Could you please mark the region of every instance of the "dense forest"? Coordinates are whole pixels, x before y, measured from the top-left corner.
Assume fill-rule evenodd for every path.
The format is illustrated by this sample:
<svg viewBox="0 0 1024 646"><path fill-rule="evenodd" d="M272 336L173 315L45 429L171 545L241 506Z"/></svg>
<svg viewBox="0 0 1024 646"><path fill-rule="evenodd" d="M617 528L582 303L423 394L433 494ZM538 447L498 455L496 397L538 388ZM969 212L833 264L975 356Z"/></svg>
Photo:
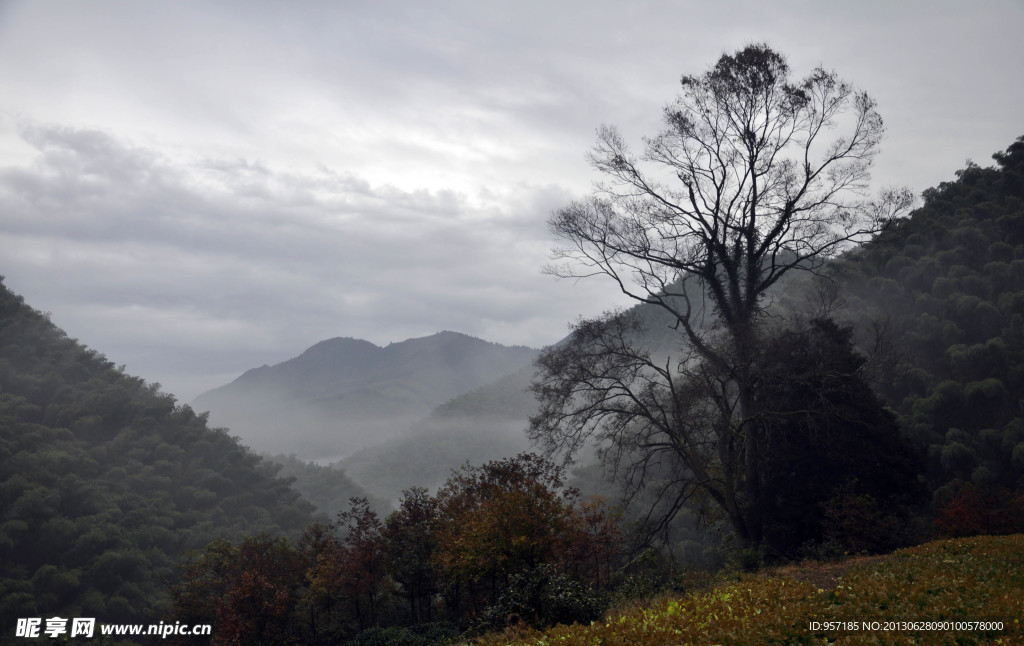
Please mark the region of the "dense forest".
<svg viewBox="0 0 1024 646"><path fill-rule="evenodd" d="M209 428L205 420L154 385L124 373L104 357L73 340L8 289L0 285L0 562L0 622L8 632L19 617L97 617L106 622L149 622L167 614L170 588L183 554L219 539L237 540L252 534L295 535L312 520L312 508L276 472L278 468L249 452L224 431Z"/></svg>
<svg viewBox="0 0 1024 646"><path fill-rule="evenodd" d="M960 520L979 530L993 530L1008 520L1006 506L1024 483L1024 350L1024 138L1020 138L1004 152L993 155L998 165L986 169L973 164L957 173L957 179L924 192L924 205L833 268L846 300L844 316L866 330L869 321L885 329L896 358L878 379L879 392L898 414L901 427L913 443L927 455L926 483L940 506L959 499L991 498L990 513Z"/></svg>
<svg viewBox="0 0 1024 646"><path fill-rule="evenodd" d="M730 547L727 527L707 517L697 526L700 504L681 512L675 536L648 534L615 499L590 500L569 486L566 472L535 454L490 460L456 469L437 489L407 488L391 512L335 470L277 458L327 516L320 517L281 474L282 467L249 452L224 431L209 428L204 418L70 338L4 287L0 293L0 621L9 627L25 616L95 616L106 622L151 622L160 619L214 625L216 643L442 643L463 633L519 622L538 625L596 619L610 604L678 582L689 565L679 537L716 529L723 563L760 565L773 559L885 550L938 537L1024 532L1024 136L984 168L971 164L949 181L925 192L923 205L864 245L828 264L826 282L789 281L777 300L787 307L828 290L828 304L799 324L776 331L757 357L762 395L774 400L780 433L771 453L765 544L773 548L752 556ZM441 425L461 407L476 410L502 390L483 388L476 399L455 399L435 413L433 423ZM666 335L656 316L637 312L656 346ZM803 415L808 398L820 399L831 417ZM493 418L506 421L519 412L519 403ZM337 514L337 497L347 495L352 501Z"/></svg>

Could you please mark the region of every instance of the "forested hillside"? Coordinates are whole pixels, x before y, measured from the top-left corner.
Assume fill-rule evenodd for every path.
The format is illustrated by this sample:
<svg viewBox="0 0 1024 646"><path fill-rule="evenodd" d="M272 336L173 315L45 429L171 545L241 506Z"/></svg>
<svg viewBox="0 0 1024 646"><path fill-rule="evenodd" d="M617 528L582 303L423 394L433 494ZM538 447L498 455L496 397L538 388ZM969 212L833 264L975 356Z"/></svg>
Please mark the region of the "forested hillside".
<svg viewBox="0 0 1024 646"><path fill-rule="evenodd" d="M347 508L352 498L366 498L371 499L373 509L382 515L390 510L388 502L370 494L362 487L353 481L346 472L336 465L322 465L301 460L293 455L263 456L280 468L278 476L292 480L292 487L315 507L317 512L328 517L333 517L340 511Z"/></svg>
<svg viewBox="0 0 1024 646"><path fill-rule="evenodd" d="M11 631L18 617L98 617L104 622L156 621L166 616L170 585L182 554L220 537L233 539L262 532L291 535L309 523L312 509L285 481L275 476L277 468L244 449L224 431L208 428L205 419L141 379L126 374L101 355L82 346L0 284L0 625Z"/></svg>
<svg viewBox="0 0 1024 646"><path fill-rule="evenodd" d="M885 328L892 347L890 369L878 382L881 394L898 413L903 432L928 456L927 480L939 506L956 501L982 503L991 510L964 522L979 524L978 529L996 529L1007 520L996 517L1013 490L1024 489L1024 235L1024 140L1022 136L1004 152L994 155L997 165L986 169L973 164L958 173L957 181L943 183L924 193L925 205L836 266L847 318L863 331L875 323Z"/></svg>

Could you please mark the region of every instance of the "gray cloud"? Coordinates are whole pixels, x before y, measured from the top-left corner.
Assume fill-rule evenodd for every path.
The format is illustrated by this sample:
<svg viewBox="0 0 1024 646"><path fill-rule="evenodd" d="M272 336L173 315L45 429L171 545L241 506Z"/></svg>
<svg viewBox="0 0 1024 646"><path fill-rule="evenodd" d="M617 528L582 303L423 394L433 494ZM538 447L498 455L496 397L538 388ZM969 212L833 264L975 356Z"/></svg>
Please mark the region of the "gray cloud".
<svg viewBox="0 0 1024 646"><path fill-rule="evenodd" d="M353 175L329 172L297 176L244 160L203 160L191 165L178 164L152 151L127 145L105 133L36 125L24 127L24 136L39 152L31 166L0 169L0 198L4 207L1 234L15 288L23 281L45 301L62 303L71 327L90 331L89 343L111 353L156 355L154 348L188 348L194 358L234 373L247 366L229 363L251 353L281 360L282 349L293 351L327 336L345 334L384 343L451 328L509 342L537 345L557 341L583 296L538 275L548 243L544 222L554 203L568 198L555 188L522 189L520 195L505 195L507 209L479 208L454 191L406 191L390 186L375 187Z"/></svg>
<svg viewBox="0 0 1024 646"><path fill-rule="evenodd" d="M909 184L916 192L950 178L968 157L982 164L1021 133L1024 91L1016 80L1023 49L1024 5L1010 0L968 5L941 1L833 3L564 2L250 2L62 4L18 1L0 5L0 238L6 283L83 341L186 399L260 363L281 361L321 338L345 334L384 343L451 328L505 343L545 344L560 338L576 314L592 315L621 301L607 284L559 282L539 274L551 245L544 223L550 212L588 190L593 177L583 158L598 125L613 122L634 142L654 133L682 73L700 73L722 53L752 41L768 41L787 54L797 74L823 63L876 96L890 131L874 173L878 184Z"/></svg>

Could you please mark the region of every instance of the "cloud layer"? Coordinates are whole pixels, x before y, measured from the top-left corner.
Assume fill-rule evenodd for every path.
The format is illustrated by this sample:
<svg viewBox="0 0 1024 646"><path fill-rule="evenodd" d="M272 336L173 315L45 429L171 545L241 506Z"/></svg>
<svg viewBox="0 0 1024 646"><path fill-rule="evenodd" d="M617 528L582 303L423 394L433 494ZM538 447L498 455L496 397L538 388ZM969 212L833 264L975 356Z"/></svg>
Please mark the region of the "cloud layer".
<svg viewBox="0 0 1024 646"><path fill-rule="evenodd" d="M673 98L681 73L700 73L723 52L764 40L786 53L798 76L823 63L874 95L890 131L874 174L879 184L905 184L918 191L950 178L969 156L980 164L1020 135L1024 96L1016 68L1024 57L1024 5L1009 0L970 7L951 2L780 3L616 2L252 2L183 0L172 3L60 3L15 1L0 5L0 264L8 284L77 338L186 400L256 365L284 360L324 337L353 336L384 344L449 328L507 344L544 345L564 335L568 321L624 303L610 285L596 281L560 282L539 273L553 242L544 223L553 210L588 191L593 177L583 158L600 123L617 124L635 145L658 129L661 108Z"/></svg>
<svg viewBox="0 0 1024 646"><path fill-rule="evenodd" d="M244 356L281 360L280 349L296 350L330 335L365 338L380 344L454 328L475 335L529 345L549 344L565 331L564 325L550 329L551 320L569 321L584 304L568 285L556 286L539 272L549 245L545 224L547 214L569 196L554 188L534 188L501 197L504 208L477 206L457 192L406 191L327 171L299 175L276 171L256 162L207 160L182 165L148 149L131 147L103 132L34 125L22 132L38 153L31 165L0 170L0 197L4 205L4 226L0 236L7 262L42 300L62 303L70 320L57 321L70 329L94 330L90 346L124 348L128 353L175 356L181 371L195 360L219 371L218 380L236 371ZM39 276L61 278L44 284L30 282Z"/></svg>

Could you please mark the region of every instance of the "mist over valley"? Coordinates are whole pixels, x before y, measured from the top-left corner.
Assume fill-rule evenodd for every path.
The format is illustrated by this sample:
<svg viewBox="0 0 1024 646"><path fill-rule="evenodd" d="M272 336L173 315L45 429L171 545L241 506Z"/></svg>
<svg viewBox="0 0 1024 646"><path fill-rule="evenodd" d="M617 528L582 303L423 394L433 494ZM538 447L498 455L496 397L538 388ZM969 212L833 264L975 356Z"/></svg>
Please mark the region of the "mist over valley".
<svg viewBox="0 0 1024 646"><path fill-rule="evenodd" d="M789 644L832 643L998 644L1024 641L1024 410L1024 88L1013 80L1024 54L1024 4L1005 2L921 6L872 0L859 3L474 2L126 3L64 4L0 1L0 420L0 644L97 642L114 646L431 646L533 644Z"/></svg>
<svg viewBox="0 0 1024 646"><path fill-rule="evenodd" d="M415 423L449 400L530 364L539 351L528 348L503 346L454 332L441 332L430 336L408 340L379 347L367 341L339 337L317 343L293 359L271 366L264 366L247 371L231 383L199 395L192 405L198 411L210 411L210 424L226 427L254 452L291 455L320 463L334 462L360 450L415 431Z"/></svg>

